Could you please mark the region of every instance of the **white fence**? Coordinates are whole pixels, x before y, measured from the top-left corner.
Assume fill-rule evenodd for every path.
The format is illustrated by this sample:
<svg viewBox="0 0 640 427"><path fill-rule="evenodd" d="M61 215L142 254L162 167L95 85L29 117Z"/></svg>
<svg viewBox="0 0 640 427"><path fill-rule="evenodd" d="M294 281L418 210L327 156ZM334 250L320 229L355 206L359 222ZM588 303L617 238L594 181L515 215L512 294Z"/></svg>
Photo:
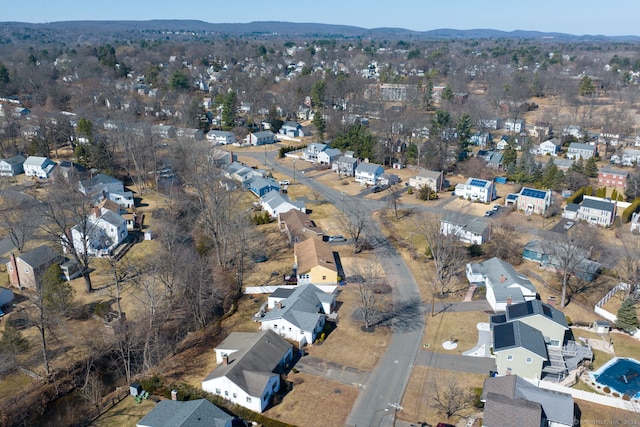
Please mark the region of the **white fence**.
<svg viewBox="0 0 640 427"><path fill-rule="evenodd" d="M276 289L280 288L289 289L294 289L298 286L294 285L276 285L272 286L246 287L244 290L244 294L269 294L273 293ZM314 285L321 290L326 293L334 293L339 286L319 285Z"/></svg>
<svg viewBox="0 0 640 427"><path fill-rule="evenodd" d="M560 392L572 395L573 398L587 401L632 412L640 413L640 405L637 400L633 401L624 401L623 399L600 395L600 394L575 389L558 384L546 381L527 379L526 380L539 388L554 391Z"/></svg>
<svg viewBox="0 0 640 427"><path fill-rule="evenodd" d="M594 312L601 317L607 320L613 324L615 324L616 320L617 320L617 316L611 313L596 305L594 308Z"/></svg>

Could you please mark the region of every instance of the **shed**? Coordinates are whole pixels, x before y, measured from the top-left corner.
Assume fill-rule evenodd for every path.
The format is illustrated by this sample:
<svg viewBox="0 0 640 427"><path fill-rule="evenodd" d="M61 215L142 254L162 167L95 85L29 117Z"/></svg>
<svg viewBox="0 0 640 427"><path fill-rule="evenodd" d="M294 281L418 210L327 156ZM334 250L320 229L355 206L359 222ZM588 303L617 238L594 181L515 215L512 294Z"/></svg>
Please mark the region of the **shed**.
<svg viewBox="0 0 640 427"><path fill-rule="evenodd" d="M610 323L606 321L600 320L595 320L593 323L592 328L595 332L601 334L605 334L610 332Z"/></svg>
<svg viewBox="0 0 640 427"><path fill-rule="evenodd" d="M139 383L135 382L130 385L130 395L135 397L142 394L143 390L142 386Z"/></svg>

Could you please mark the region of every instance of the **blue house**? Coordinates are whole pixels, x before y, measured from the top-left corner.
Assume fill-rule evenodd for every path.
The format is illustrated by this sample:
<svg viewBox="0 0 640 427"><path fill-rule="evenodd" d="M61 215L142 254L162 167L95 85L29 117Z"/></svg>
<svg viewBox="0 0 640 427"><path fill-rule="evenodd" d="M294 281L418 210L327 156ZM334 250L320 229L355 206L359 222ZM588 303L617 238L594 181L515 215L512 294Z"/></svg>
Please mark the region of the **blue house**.
<svg viewBox="0 0 640 427"><path fill-rule="evenodd" d="M522 255L523 259L536 262L541 266L554 272L561 264L557 257L553 255L554 251L557 254L567 250L571 250L580 251L576 247L575 249L560 247L554 248L553 243L536 239L527 243L524 247ZM586 254L582 254L583 259L578 262L573 269L572 274L581 279L590 282L596 279L599 274L601 267L600 263L588 259Z"/></svg>
<svg viewBox="0 0 640 427"><path fill-rule="evenodd" d="M299 123L291 121L286 121L282 126L279 133L285 135L292 137L300 137L305 136L302 127Z"/></svg>
<svg viewBox="0 0 640 427"><path fill-rule="evenodd" d="M273 190L279 191L280 187L278 183L272 178L265 178L257 176L250 179L247 183L248 188L253 192L256 196L261 197Z"/></svg>

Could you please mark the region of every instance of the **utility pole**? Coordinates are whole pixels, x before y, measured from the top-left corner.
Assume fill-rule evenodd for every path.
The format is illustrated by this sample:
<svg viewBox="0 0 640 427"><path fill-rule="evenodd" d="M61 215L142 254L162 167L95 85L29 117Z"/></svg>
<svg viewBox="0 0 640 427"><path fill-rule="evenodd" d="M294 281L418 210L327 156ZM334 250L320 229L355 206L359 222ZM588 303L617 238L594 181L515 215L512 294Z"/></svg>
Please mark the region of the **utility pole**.
<svg viewBox="0 0 640 427"><path fill-rule="evenodd" d="M396 424L397 412L403 409L403 408L399 403L395 402L396 403L389 403L388 405L394 409L393 417L392 426L395 427Z"/></svg>

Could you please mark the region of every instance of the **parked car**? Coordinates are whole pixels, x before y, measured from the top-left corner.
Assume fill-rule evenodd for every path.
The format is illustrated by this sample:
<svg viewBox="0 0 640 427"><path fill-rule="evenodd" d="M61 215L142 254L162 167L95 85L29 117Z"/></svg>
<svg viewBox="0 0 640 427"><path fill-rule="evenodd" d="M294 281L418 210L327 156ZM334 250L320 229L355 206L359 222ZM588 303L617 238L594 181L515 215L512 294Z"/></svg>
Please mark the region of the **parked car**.
<svg viewBox="0 0 640 427"><path fill-rule="evenodd" d="M569 221L564 225L564 229L567 230L568 230L574 226L576 224L572 221Z"/></svg>
<svg viewBox="0 0 640 427"><path fill-rule="evenodd" d="M336 235L334 236L330 236L328 239L329 242L346 242L346 239L341 235Z"/></svg>
<svg viewBox="0 0 640 427"><path fill-rule="evenodd" d="M500 205L494 205L493 207L493 211L499 211L501 207Z"/></svg>
<svg viewBox="0 0 640 427"><path fill-rule="evenodd" d="M286 185L290 185L290 181L286 179L284 180L279 181L279 185L282 186Z"/></svg>
<svg viewBox="0 0 640 427"><path fill-rule="evenodd" d="M485 217L489 217L493 215L494 213L494 211L490 210L488 211L486 211L484 215Z"/></svg>

